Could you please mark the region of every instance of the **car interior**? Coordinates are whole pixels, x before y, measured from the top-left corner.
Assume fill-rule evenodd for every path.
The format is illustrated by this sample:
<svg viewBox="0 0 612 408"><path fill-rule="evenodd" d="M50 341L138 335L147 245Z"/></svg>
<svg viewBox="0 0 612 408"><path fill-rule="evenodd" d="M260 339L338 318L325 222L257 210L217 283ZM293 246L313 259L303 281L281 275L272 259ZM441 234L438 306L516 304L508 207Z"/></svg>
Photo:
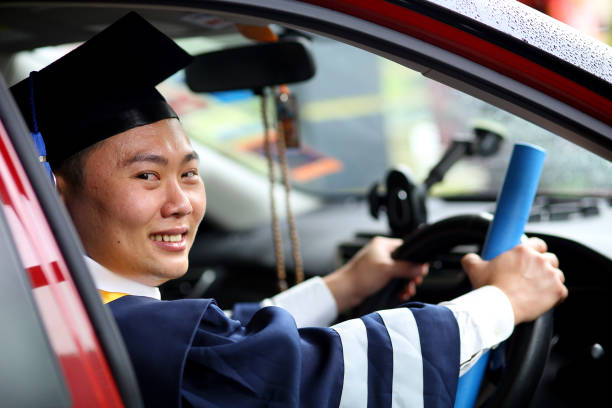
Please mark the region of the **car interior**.
<svg viewBox="0 0 612 408"><path fill-rule="evenodd" d="M519 370L515 383L530 384L531 406L583 406L606 400L612 338L601 316L607 312L612 290L612 162L511 112L422 75L381 50L364 49L358 42L289 22L225 13L143 8L138 12L196 57L194 63L158 86L177 113L198 154L207 193L207 211L190 254L190 268L184 276L161 286L163 299L214 298L222 308L231 309L237 302L256 302L279 293L279 279L284 279L289 287L309 277L326 275L348 261L371 238L378 235L402 238L405 243L397 256L430 264L429 273L412 300L436 304L469 291L471 287L459 261L464 254L481 251L515 142L541 145L547 155L525 234L543 238L560 261L570 296L549 315L548 340L538 353L544 356L541 378ZM122 8L48 7L0 7L0 72L9 87L33 70L40 69L127 12ZM532 349L520 351L527 333L520 330L494 354L477 405L485 406L506 381L505 363L531 356ZM405 282L393 282L340 320L398 305L398 293ZM275 250L283 251L285 276L281 277ZM0 228L2 242L8 238ZM53 21L54 31L45 29Z"/></svg>

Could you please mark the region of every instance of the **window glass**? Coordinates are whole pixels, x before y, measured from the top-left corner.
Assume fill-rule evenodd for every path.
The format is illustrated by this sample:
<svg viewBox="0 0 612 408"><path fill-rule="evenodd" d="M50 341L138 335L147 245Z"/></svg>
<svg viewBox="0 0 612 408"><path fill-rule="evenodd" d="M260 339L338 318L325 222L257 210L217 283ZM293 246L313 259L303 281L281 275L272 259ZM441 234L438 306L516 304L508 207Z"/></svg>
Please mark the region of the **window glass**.
<svg viewBox="0 0 612 408"><path fill-rule="evenodd" d="M363 194L393 166L405 166L421 182L454 140L468 140L474 137L474 126L483 126L503 135L504 141L498 153L490 158L475 157L462 160L452 167L442 182L433 187L432 195L496 194L500 187L514 142L534 143L548 151L539 191L557 194L587 194L610 195L612 190L611 163L529 122L463 93L424 77L419 73L365 51L328 39L314 37L311 46L318 72L312 80L289 87L297 99L301 148L288 151L293 186L323 196L335 196L339 194ZM248 90L210 94L186 95L181 73L160 86L182 112L183 122L190 136L258 173L266 174L267 170L262 145L262 124L259 98ZM238 37L226 36L211 40L190 39L181 44L194 53L242 42Z"/></svg>

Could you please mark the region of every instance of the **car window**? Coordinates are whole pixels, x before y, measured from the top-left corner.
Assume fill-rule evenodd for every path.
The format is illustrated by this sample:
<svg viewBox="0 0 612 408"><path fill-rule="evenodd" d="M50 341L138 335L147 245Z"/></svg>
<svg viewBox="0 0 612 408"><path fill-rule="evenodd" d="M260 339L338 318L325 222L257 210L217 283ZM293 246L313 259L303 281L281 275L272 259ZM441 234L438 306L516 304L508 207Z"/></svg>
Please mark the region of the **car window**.
<svg viewBox="0 0 612 408"><path fill-rule="evenodd" d="M406 166L417 180L422 182L453 140L465 140L473 137L473 127L480 124L503 133L505 141L496 157L464 159L452 168L441 183L431 190L434 195L453 195L497 192L503 179L505 167L514 142L536 143L548 151L539 190L559 194L577 195L582 194L611 195L612 181L607 175L612 169L612 163L532 123L459 91L427 78L416 72L394 62L340 42L310 35L310 47L315 59L317 74L309 81L289 86L296 99L301 143L300 149L289 149L288 156L292 184L297 188L322 197L343 194L363 194L392 166ZM254 172L265 175L267 170L262 142L263 131L259 98L250 90L197 94L188 91L182 71L161 84L160 89L180 115L186 130L193 139L231 159ZM212 38L191 38L178 41L184 48L193 54L244 44L248 41L238 35L225 35ZM22 54L15 71L35 69L37 64L42 66L70 50L74 45L45 48Z"/></svg>
<svg viewBox="0 0 612 408"><path fill-rule="evenodd" d="M544 147L547 153L539 189L543 193L566 196L591 195L612 196L612 180L607 176L612 170L612 163L532 123L466 94L427 78L417 72L374 54L334 40L307 34L318 71L313 79L288 87L296 100L300 140L300 148L288 150L290 177L294 189L321 198L355 195L364 196L375 182L379 182L390 167L402 167L411 172L417 182L422 181L454 140L468 140L474 137L473 126L484 126L503 135L504 140L497 154L489 158L471 157L463 159L451 168L442 181L432 187L431 194L445 197L486 195L494 197L499 190L514 142L528 142ZM158 87L179 114L184 127L194 141L234 162L251 173L266 177L268 170L264 152L260 98L250 90L196 94L188 91L183 72L179 72ZM180 45L193 54L246 44L250 41L236 33L206 38L190 38L179 40ZM27 71L42 66L70 50L74 44L28 51L14 61L22 65L13 71Z"/></svg>
<svg viewBox="0 0 612 408"><path fill-rule="evenodd" d="M432 191L434 195L494 194L499 190L514 142L533 143L546 148L547 156L540 185L541 192L565 195L595 194L610 196L612 189L612 180L607 176L612 169L612 163L532 123L461 92L424 77L419 73L376 55L336 41L309 36L318 72L312 80L290 86L290 90L297 100L301 146L288 152L292 182L295 187L317 195L363 194L392 166L406 166L417 180L422 182L453 140L470 140L475 126L485 126L502 134L505 140L497 154L490 158L475 157L460 161ZM193 138L258 173L266 174L267 168L262 146L262 123L258 97L248 90L186 96L182 76L178 74L160 87L182 113L184 126ZM213 40L188 40L182 44L193 52L227 46L238 41L234 36Z"/></svg>

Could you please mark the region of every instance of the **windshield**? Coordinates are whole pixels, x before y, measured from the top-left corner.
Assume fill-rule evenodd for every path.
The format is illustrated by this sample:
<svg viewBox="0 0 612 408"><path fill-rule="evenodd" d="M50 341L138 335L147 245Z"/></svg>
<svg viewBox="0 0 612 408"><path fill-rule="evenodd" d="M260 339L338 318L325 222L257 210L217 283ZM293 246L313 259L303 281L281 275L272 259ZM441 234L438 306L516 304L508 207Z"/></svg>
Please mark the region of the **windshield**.
<svg viewBox="0 0 612 408"><path fill-rule="evenodd" d="M470 96L424 77L419 73L376 55L336 41L315 37L310 44L317 69L316 77L306 82L289 86L291 93L295 96L299 121L300 147L287 150L292 184L295 188L323 196L343 194L363 194L391 168L400 166L409 169L416 181L423 181L453 140L470 140L474 138L474 126L483 126L503 135L504 140L497 154L491 157L470 157L460 160L431 191L434 196L494 194L499 190L514 142L524 142L539 145L548 152L540 184L540 191L568 195L586 194L609 195L612 189L611 163L533 124ZM220 152L256 172L267 174L267 168L262 141L263 128L259 98L248 90L196 95L187 106L179 106L186 129L194 139ZM199 51L225 46L236 39L230 37L214 40L192 40L183 42L185 48ZM169 96L182 87L179 74L162 87ZM185 104L185 94L175 99L175 105Z"/></svg>

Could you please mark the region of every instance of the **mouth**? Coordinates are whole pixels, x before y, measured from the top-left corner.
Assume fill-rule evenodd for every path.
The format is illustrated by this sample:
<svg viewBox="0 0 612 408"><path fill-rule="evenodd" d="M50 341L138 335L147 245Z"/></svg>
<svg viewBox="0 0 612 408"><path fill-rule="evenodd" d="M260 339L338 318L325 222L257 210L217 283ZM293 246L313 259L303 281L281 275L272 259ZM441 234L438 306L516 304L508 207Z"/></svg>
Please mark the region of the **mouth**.
<svg viewBox="0 0 612 408"><path fill-rule="evenodd" d="M183 240L185 235L186 234L152 234L148 237L151 241L162 242L179 242Z"/></svg>
<svg viewBox="0 0 612 408"><path fill-rule="evenodd" d="M187 228L175 228L168 230L155 232L150 234L149 238L156 247L163 250L172 252L183 251L187 246L187 242L186 237L188 232Z"/></svg>

